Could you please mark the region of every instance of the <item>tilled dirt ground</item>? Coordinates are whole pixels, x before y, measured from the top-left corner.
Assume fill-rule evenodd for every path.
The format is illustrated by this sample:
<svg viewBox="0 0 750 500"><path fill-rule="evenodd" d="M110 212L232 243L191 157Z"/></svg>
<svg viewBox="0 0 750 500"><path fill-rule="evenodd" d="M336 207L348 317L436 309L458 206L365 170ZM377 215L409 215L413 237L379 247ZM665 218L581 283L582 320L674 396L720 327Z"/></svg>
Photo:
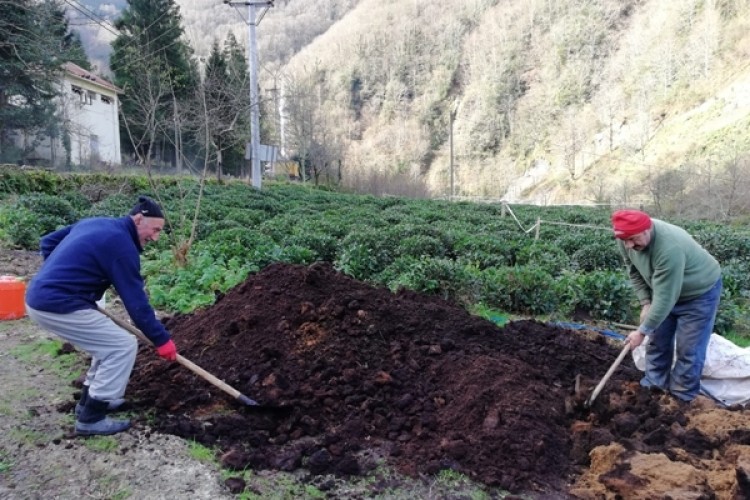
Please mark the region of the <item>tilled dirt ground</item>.
<svg viewBox="0 0 750 500"><path fill-rule="evenodd" d="M454 469L478 481L516 493L562 496L629 498L659 494L730 498L748 493L744 466L748 455L750 414L718 409L702 398L691 406L681 405L667 395L647 391L637 385L640 375L629 359L615 374L590 411L581 404L620 352L598 334L587 335L532 321L515 321L502 329L440 299L405 291L397 294L356 281L321 263L310 267L276 264L253 276L207 309L167 321L184 356L222 376L231 386L266 405L286 407L288 413L248 411L180 366L144 359L131 385L133 398L146 408L156 407L158 429L222 448L225 467L292 470L302 467L316 474L357 475L373 466L364 451L376 449L403 473L432 475L443 469ZM672 468L684 471L676 480Z"/></svg>
<svg viewBox="0 0 750 500"><path fill-rule="evenodd" d="M181 354L263 404L283 411L247 408L179 365L157 359L150 348L142 348L127 394L136 422L133 430L117 437L125 456L161 448L148 443L176 435L216 449L222 465L238 472L224 481L199 481L201 486L214 485L218 494L258 491L241 479L241 470L301 472L332 497L384 496L394 485L387 481L373 482L355 495L328 488L334 480L316 481L315 477L353 480L387 463L408 476L424 480L443 470L456 470L486 486L490 492L502 489L536 498L699 498L737 499L750 497L750 415L747 410L715 408L705 397L683 406L666 395L639 388L640 375L628 359L622 364L589 411L582 403L620 351L598 334L575 332L532 321L515 321L502 329L440 299L407 292L393 293L352 280L323 263L307 267L276 264L253 276L205 310L164 320L173 334ZM46 448L81 449L85 441L67 435L73 402L56 405L69 420L57 444ZM11 476L0 468L0 495L23 483L18 472L27 468L10 466ZM51 413L49 401L39 396L43 408L30 421ZM210 492L192 493L191 498L218 498ZM158 468L152 462L144 476L150 479ZM6 457L25 456L0 447Z"/></svg>

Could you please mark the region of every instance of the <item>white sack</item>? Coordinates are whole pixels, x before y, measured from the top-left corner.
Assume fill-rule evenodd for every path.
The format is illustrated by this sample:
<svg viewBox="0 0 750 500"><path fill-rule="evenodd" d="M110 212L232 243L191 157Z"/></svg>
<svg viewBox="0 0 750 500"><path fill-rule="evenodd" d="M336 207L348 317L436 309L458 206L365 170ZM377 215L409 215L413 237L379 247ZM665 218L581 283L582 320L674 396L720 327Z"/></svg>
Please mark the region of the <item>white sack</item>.
<svg viewBox="0 0 750 500"><path fill-rule="evenodd" d="M744 405L750 403L750 348L741 348L725 338L715 333L710 338L701 379L701 392L727 406L737 404ZM646 337L644 343L633 350L632 354L634 363L639 370L645 371L645 350L649 337Z"/></svg>

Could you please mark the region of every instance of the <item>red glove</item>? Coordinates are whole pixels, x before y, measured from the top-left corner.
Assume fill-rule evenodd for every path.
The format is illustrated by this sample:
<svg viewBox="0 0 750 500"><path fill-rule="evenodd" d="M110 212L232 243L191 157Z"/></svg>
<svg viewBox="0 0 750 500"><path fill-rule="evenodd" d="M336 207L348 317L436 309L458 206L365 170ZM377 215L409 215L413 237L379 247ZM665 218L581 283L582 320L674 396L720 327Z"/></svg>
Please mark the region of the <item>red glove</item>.
<svg viewBox="0 0 750 500"><path fill-rule="evenodd" d="M171 338L168 342L156 348L158 355L164 359L170 361L176 361L177 351L176 346Z"/></svg>

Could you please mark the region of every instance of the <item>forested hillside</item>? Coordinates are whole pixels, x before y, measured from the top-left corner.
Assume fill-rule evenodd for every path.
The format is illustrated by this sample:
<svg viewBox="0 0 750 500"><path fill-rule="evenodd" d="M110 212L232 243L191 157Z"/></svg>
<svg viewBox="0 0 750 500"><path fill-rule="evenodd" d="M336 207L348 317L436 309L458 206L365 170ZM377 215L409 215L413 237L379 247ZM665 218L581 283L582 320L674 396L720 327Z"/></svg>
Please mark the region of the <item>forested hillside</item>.
<svg viewBox="0 0 750 500"><path fill-rule="evenodd" d="M454 194L539 202L581 202L650 203L662 210L706 212L718 208L724 215L746 208L737 193L747 191L750 169L747 163L750 83L748 14L750 5L746 0L664 2L656 0L464 1L434 0L395 1L361 0L353 10L296 55L283 70L300 94L314 95L318 133L327 146L342 153L345 177L374 170L396 171L427 180L434 195L449 195L453 162ZM453 158L450 153L450 128L453 132Z"/></svg>

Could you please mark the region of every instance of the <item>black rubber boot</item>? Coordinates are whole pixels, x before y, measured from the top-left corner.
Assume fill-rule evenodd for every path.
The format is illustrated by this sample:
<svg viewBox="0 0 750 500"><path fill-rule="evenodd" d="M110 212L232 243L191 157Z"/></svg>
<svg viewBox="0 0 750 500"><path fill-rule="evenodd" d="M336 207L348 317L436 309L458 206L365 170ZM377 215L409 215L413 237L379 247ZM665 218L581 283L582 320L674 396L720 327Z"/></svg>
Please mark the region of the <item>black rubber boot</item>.
<svg viewBox="0 0 750 500"><path fill-rule="evenodd" d="M89 385L83 385L81 391L81 395L79 400L75 408L75 415L77 420L80 416L82 411L89 397L88 393L89 393Z"/></svg>
<svg viewBox="0 0 750 500"><path fill-rule="evenodd" d="M109 435L118 433L127 430L131 425L129 420L114 420L107 417L106 414L109 404L107 401L101 401L89 396L78 417L75 424L75 430L77 435L87 436L94 435Z"/></svg>
<svg viewBox="0 0 750 500"><path fill-rule="evenodd" d="M89 399L89 386L83 385L82 387L80 400L76 405L75 410L75 414L76 418L80 417L87 400ZM125 403L125 399L121 398L107 401L108 405L107 411L112 412L117 411Z"/></svg>

